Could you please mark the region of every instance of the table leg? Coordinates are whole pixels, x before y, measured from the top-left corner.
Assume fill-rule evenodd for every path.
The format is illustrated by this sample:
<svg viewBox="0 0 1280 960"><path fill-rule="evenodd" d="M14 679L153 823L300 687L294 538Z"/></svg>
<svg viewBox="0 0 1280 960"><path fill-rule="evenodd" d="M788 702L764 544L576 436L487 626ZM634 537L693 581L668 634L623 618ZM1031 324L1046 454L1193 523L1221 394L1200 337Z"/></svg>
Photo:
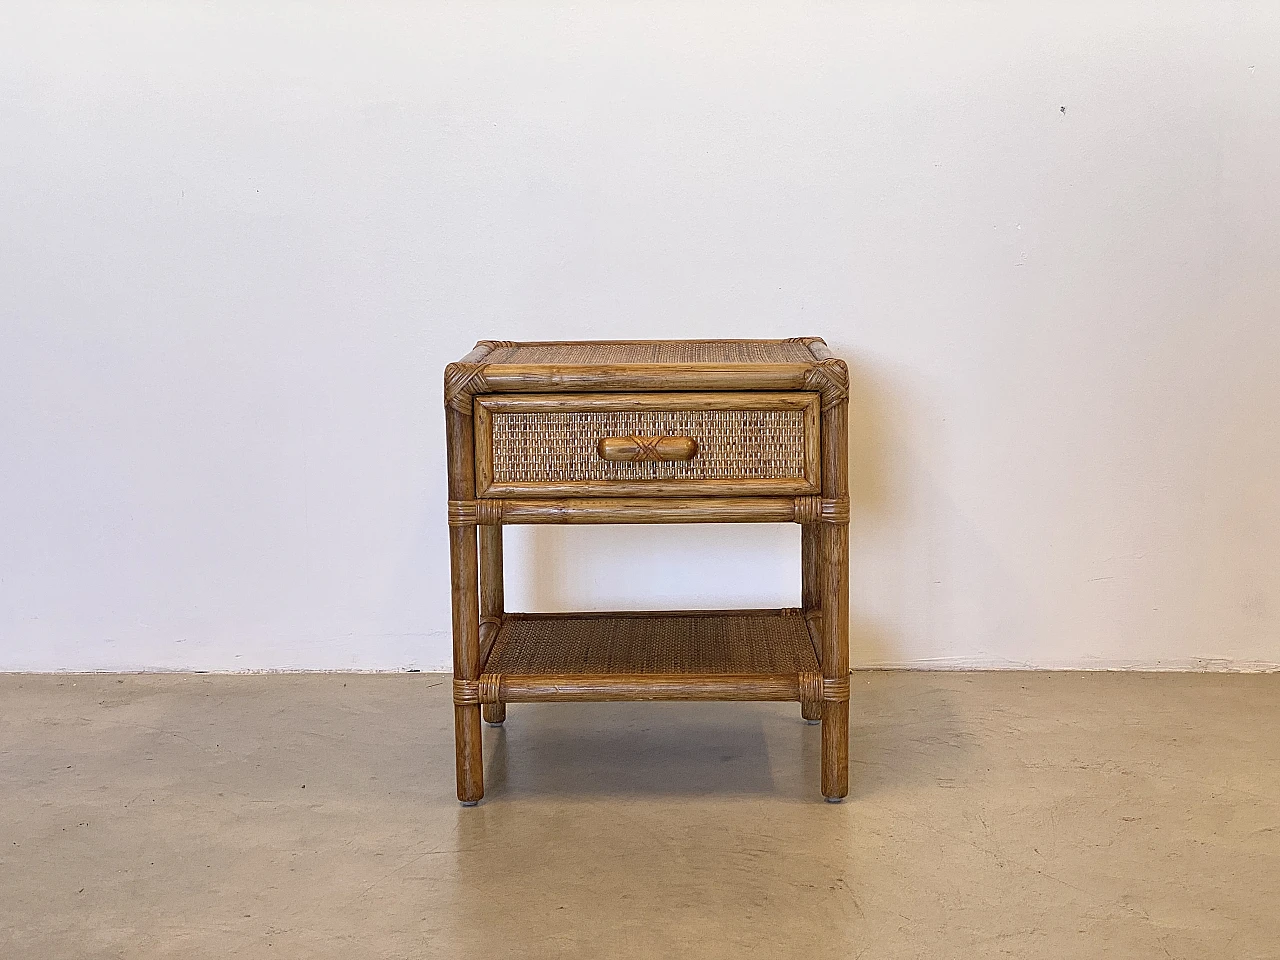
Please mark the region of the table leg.
<svg viewBox="0 0 1280 960"><path fill-rule="evenodd" d="M819 546L820 524L801 524L802 610L806 615L821 608L821 585L819 573ZM822 711L821 702L802 702L801 711L803 719L810 724L816 724L821 721ZM821 648L816 651L821 663Z"/></svg>
<svg viewBox="0 0 1280 960"><path fill-rule="evenodd" d="M820 524L819 549L822 625L822 672L824 680L847 684L849 672L848 628L849 610L849 523L828 521ZM843 362L831 356L824 344L817 355L827 354L820 362L822 384L827 388L823 393L822 430L822 494L825 499L848 502L848 369ZM823 700L822 729L822 793L829 801L838 802L848 794L849 701L847 692L842 699Z"/></svg>
<svg viewBox="0 0 1280 960"><path fill-rule="evenodd" d="M506 716L506 703L498 702L500 703L482 704L482 715L485 723L491 726L500 726L505 722Z"/></svg>
<svg viewBox="0 0 1280 960"><path fill-rule="evenodd" d="M501 620L504 614L503 545L502 527L498 525L480 525L479 529L479 589L481 621ZM485 723L495 726L500 725L506 720L506 703L485 703L481 709Z"/></svg>
<svg viewBox="0 0 1280 960"><path fill-rule="evenodd" d="M823 523L821 536L822 552L822 604L823 676L827 679L848 678L848 525L839 523ZM838 801L848 794L848 763L849 703L847 699L838 701L824 700L822 708L822 794L830 801Z"/></svg>
<svg viewBox="0 0 1280 960"><path fill-rule="evenodd" d="M455 526L450 528L451 578L453 618L454 676L459 679L474 680L479 679L479 636L476 526ZM455 704L455 731L457 794L462 804L473 805L483 797L483 764L480 725L481 719L480 704Z"/></svg>

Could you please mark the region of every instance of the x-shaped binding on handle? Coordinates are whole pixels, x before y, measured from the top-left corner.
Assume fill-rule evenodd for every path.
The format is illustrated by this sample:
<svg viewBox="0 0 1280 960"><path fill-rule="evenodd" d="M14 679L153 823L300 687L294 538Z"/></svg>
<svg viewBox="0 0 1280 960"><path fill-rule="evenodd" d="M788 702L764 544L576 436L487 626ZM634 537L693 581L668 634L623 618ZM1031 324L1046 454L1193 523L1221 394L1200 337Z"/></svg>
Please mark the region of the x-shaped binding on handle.
<svg viewBox="0 0 1280 960"><path fill-rule="evenodd" d="M598 443L598 454L603 460L629 462L662 461L689 461L698 453L698 444L695 438L674 436L628 436L624 437L603 437Z"/></svg>

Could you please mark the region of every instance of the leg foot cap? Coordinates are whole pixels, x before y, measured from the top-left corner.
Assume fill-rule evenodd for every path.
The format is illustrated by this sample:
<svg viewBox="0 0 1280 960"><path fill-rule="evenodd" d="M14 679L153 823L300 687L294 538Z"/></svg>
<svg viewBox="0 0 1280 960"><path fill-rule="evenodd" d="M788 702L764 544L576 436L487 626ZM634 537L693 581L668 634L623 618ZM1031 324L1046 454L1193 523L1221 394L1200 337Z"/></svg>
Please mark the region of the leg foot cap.
<svg viewBox="0 0 1280 960"><path fill-rule="evenodd" d="M472 801L459 801L460 805L464 807L474 807L478 805L479 801L477 799Z"/></svg>
<svg viewBox="0 0 1280 960"><path fill-rule="evenodd" d="M825 802L833 804L838 804L843 802L845 798L843 797L824 797Z"/></svg>

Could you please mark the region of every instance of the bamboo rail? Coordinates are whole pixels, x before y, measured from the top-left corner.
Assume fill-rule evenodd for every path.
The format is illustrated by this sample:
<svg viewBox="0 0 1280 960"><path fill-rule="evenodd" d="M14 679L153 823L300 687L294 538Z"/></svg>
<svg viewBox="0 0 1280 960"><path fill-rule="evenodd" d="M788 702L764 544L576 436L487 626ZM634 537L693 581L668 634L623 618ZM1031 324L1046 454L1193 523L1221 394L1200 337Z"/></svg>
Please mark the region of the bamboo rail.
<svg viewBox="0 0 1280 960"><path fill-rule="evenodd" d="M630 498L606 498L490 499L474 501L449 501L449 521L452 526L531 524L724 523L762 522L785 523L848 523L848 500L828 500L818 497L764 497Z"/></svg>
<svg viewBox="0 0 1280 960"><path fill-rule="evenodd" d="M455 703L560 702L688 701L798 701L805 703L848 700L849 679L827 681L818 674L714 674L692 675L541 674L534 676L484 674L476 681L454 680Z"/></svg>

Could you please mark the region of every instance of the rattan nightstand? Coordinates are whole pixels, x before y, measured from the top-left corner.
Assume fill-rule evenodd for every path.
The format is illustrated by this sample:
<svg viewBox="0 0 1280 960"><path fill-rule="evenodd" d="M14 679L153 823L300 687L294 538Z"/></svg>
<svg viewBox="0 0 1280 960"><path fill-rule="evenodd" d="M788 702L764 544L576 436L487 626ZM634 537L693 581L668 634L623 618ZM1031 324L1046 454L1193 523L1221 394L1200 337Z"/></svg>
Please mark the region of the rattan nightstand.
<svg viewBox="0 0 1280 960"><path fill-rule="evenodd" d="M457 797L470 806L484 796L480 722L503 723L508 702L656 700L799 700L805 720L822 723L822 794L833 802L847 795L849 697L848 638L847 368L818 337L775 341L631 341L522 343L482 341L464 359L447 367L444 376L452 585ZM594 614L519 614L504 612L501 525L517 523L684 523L693 522L794 522L802 524L802 607L793 609Z"/></svg>

